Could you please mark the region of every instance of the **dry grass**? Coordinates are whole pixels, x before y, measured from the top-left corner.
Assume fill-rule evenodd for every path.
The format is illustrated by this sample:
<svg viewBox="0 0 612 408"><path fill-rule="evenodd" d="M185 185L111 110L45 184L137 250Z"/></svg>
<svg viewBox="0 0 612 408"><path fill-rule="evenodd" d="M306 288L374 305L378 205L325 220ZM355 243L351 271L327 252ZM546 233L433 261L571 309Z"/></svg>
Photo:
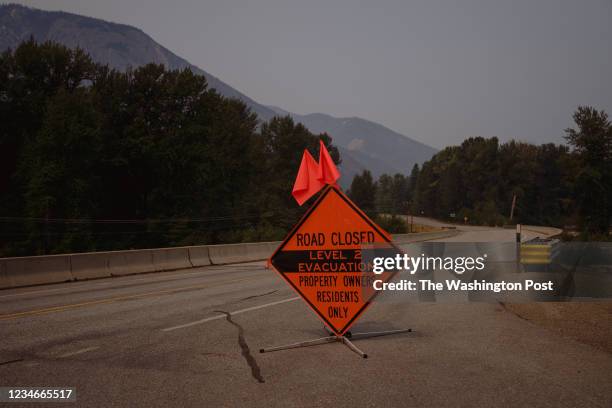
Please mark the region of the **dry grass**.
<svg viewBox="0 0 612 408"><path fill-rule="evenodd" d="M612 353L612 302L590 302L586 303L564 302L544 302L540 303L516 304L505 304L506 309L526 320L557 332L561 335Z"/></svg>

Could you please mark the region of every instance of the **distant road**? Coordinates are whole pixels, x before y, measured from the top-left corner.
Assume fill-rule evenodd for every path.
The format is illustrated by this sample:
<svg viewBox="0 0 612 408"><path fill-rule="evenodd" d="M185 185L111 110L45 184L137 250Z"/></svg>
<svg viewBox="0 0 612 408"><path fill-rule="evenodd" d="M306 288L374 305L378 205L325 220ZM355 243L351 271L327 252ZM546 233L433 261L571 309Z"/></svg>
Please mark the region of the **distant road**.
<svg viewBox="0 0 612 408"><path fill-rule="evenodd" d="M427 225L437 227L451 227L456 228L462 231L461 235L439 240L442 242L515 242L515 236L516 232L514 228L501 228L482 226L477 226L462 224L452 224L425 217L420 217L414 216L413 220L415 224ZM544 237L556 235L562 232L560 229L552 227L530 226L522 226L522 239L523 241L538 237Z"/></svg>
<svg viewBox="0 0 612 408"><path fill-rule="evenodd" d="M77 406L158 407L173 406L388 406L462 406L479 407L502 406L612 406L612 354L565 338L513 315L497 304L410 303L381 296L354 327L354 332L412 327L415 333L359 341L355 343L371 356L364 361L340 344L334 344L258 355L258 348L316 338L326 335L319 320L273 271L266 269L263 262L239 264L0 291L0 377L2 386L77 386ZM514 241L514 231L481 227L467 227L460 238Z"/></svg>

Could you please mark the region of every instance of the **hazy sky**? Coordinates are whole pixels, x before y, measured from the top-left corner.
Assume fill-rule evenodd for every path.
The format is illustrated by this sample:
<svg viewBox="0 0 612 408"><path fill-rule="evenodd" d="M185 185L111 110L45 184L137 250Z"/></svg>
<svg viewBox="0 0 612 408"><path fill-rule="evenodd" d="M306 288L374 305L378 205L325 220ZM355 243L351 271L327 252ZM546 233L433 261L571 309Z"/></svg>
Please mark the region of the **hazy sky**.
<svg viewBox="0 0 612 408"><path fill-rule="evenodd" d="M336 116L357 116L376 121L408 136L436 147L459 143L468 136L497 136L504 140L513 138L535 142L562 142L563 129L572 124L571 115L578 104L589 104L612 114L612 0L514 0L434 1L382 0L366 2L350 0L217 0L43 0L19 2L38 8L67 11L139 27L170 50L221 79L261 103L273 105L298 113L324 112Z"/></svg>

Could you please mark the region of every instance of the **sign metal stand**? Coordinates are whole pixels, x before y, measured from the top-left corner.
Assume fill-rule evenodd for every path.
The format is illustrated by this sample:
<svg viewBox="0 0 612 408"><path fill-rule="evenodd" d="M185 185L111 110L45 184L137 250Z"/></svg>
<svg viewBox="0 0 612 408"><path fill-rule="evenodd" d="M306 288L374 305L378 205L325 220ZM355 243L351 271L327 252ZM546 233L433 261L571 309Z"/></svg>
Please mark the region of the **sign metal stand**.
<svg viewBox="0 0 612 408"><path fill-rule="evenodd" d="M260 353L264 353L289 349L307 347L324 344L335 342L340 342L345 345L351 350L363 358L367 358L369 356L361 350L348 339L353 339L353 340L377 337L410 332L413 330L409 328L410 329L402 329L385 331L356 333L352 334L348 332L344 335L338 336L333 334L329 336L311 340L284 345L260 349Z"/></svg>

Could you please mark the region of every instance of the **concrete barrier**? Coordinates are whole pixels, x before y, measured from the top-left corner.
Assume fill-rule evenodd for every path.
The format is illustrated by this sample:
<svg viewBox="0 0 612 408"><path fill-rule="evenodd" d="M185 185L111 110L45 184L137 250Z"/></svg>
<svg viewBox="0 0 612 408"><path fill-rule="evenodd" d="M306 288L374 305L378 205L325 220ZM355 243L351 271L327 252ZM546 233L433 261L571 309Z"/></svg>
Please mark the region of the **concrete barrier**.
<svg viewBox="0 0 612 408"><path fill-rule="evenodd" d="M153 257L153 262L155 271L164 271L169 270L184 269L194 267L190 261L188 247L178 247L176 248L167 248L151 250Z"/></svg>
<svg viewBox="0 0 612 408"><path fill-rule="evenodd" d="M219 264L238 263L268 259L280 244L280 242L262 242L260 243L249 243L218 245L211 245L208 247L211 263L215 265Z"/></svg>
<svg viewBox="0 0 612 408"><path fill-rule="evenodd" d="M191 264L195 267L208 266L212 264L210 258L208 246L193 246L188 248L189 257Z"/></svg>
<svg viewBox="0 0 612 408"><path fill-rule="evenodd" d="M140 273L155 272L156 268L153 259L153 250L149 249L147 250L136 250L107 252L109 269L111 276L121 276Z"/></svg>
<svg viewBox="0 0 612 408"><path fill-rule="evenodd" d="M212 245L186 247L117 251L45 256L0 259L0 288L4 288L63 282L73 280L83 280L180 269L204 266L265 260L271 256L281 242L271 242ZM399 244L423 241L456 235L460 231L442 231L435 232L394 235L394 241Z"/></svg>
<svg viewBox="0 0 612 408"><path fill-rule="evenodd" d="M83 280L99 278L110 277L111 275L108 263L108 252L102 252L98 253L88 253L74 254L70 255L71 259L72 276L77 280Z"/></svg>
<svg viewBox="0 0 612 408"><path fill-rule="evenodd" d="M10 258L0 259L0 263L3 263L4 277L2 280L3 285L10 285L1 287L16 287L50 283L56 283L74 280L71 271L70 255L53 255L51 256L41 256Z"/></svg>
<svg viewBox="0 0 612 408"><path fill-rule="evenodd" d="M3 259L0 259L0 289L4 288L8 288L12 287L12 285L8 278L6 270L6 262L3 262Z"/></svg>

